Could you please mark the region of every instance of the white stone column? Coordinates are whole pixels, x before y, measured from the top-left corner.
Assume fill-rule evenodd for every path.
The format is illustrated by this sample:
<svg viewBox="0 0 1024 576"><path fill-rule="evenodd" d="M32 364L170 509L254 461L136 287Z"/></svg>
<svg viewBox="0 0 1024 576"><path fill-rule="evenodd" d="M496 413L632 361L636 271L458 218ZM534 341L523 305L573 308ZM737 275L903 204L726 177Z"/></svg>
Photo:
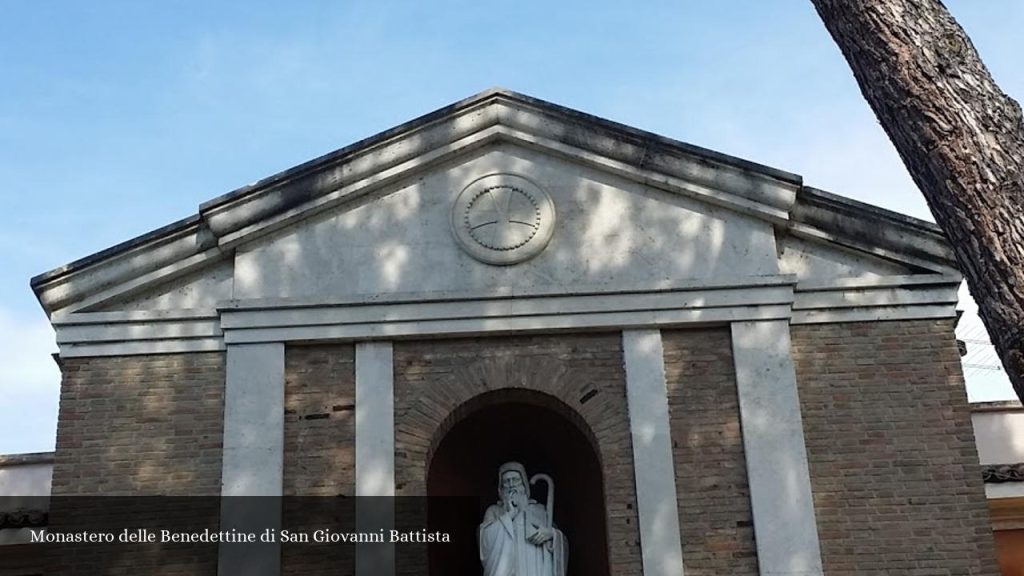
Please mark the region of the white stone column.
<svg viewBox="0 0 1024 576"><path fill-rule="evenodd" d="M356 445L355 473L356 481L356 529L360 532L375 532L379 529L390 530L394 524L394 503L392 499L395 494L394 453L394 399L393 348L390 342L357 343L355 351L356 401L355 411ZM395 574L394 544L379 544L358 544L356 550L356 576L383 576Z"/></svg>
<svg viewBox="0 0 1024 576"><path fill-rule="evenodd" d="M795 372L791 355L789 323L785 320L733 322L731 332L742 430L760 575L818 576L822 574L822 565L798 395Z"/></svg>
<svg viewBox="0 0 1024 576"><path fill-rule="evenodd" d="M279 529L281 521L281 497L283 486L284 364L284 345L280 343L231 345L227 347L224 407L224 427L221 496L222 500L220 530L225 531L235 529L241 532L261 532L265 528ZM220 544L218 573L223 576L243 574L254 576L276 576L280 574L280 545L276 543ZM239 498L244 496L275 497L271 498Z"/></svg>
<svg viewBox="0 0 1024 576"><path fill-rule="evenodd" d="M662 341L660 330L625 330L622 334L628 405L632 441L643 571L644 576L683 576L682 550L672 448Z"/></svg>

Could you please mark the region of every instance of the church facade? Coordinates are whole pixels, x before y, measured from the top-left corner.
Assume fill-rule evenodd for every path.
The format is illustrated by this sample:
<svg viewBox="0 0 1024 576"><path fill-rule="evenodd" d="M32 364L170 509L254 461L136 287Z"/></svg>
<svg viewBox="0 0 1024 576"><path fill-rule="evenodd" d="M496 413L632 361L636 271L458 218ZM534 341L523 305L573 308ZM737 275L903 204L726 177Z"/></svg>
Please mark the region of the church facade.
<svg viewBox="0 0 1024 576"><path fill-rule="evenodd" d="M572 575L759 575L959 574L996 575L995 552L953 328L960 275L941 231L933 225L806 186L799 176L667 139L502 89L483 93L201 205L196 215L32 279L33 288L56 330L63 376L52 495L297 496L478 496L499 501L501 465L520 462L524 481L542 472L556 488L552 511ZM405 563L389 548L322 562L292 544L241 556L225 546L189 568L194 574L481 574L475 549ZM220 529L239 525L238 510L222 508ZM545 504L543 481L529 497Z"/></svg>

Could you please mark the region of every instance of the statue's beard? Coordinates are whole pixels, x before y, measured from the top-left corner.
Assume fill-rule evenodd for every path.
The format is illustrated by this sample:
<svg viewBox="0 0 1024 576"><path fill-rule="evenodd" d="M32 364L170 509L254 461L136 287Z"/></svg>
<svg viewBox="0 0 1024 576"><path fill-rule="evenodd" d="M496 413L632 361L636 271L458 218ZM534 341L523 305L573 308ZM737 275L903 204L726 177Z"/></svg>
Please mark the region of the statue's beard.
<svg viewBox="0 0 1024 576"><path fill-rule="evenodd" d="M509 489L504 492L503 498L506 502L511 501L517 501L520 495L520 491L517 489Z"/></svg>

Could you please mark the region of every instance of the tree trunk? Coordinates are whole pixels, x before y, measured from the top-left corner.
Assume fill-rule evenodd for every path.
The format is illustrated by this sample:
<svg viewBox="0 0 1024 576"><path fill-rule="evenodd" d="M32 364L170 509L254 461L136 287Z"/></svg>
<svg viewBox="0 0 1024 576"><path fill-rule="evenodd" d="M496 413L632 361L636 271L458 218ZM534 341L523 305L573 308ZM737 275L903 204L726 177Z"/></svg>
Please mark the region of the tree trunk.
<svg viewBox="0 0 1024 576"><path fill-rule="evenodd" d="M960 268L979 307L980 314L1017 395L1024 401L1024 190L1024 122L1020 106L999 89L966 34L939 0L811 0L828 30L849 63L862 92L927 201L934 218L952 244Z"/></svg>

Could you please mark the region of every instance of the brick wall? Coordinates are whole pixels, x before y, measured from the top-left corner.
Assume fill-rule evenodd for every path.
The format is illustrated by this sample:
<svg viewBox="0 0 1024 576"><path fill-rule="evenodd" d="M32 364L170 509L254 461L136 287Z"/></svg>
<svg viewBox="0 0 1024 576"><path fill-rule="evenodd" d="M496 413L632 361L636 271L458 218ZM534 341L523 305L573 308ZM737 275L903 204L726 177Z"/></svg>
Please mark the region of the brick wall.
<svg viewBox="0 0 1024 576"><path fill-rule="evenodd" d="M348 500L338 500L336 496L355 496L355 411L354 347L351 343L310 346L287 346L285 356L285 377L284 468L283 489L285 496L318 498L289 498L285 500L282 523L284 529L309 533L327 527L338 532L353 531L353 508ZM354 546L286 543L282 545L282 575L342 575L354 573Z"/></svg>
<svg viewBox="0 0 1024 576"><path fill-rule="evenodd" d="M742 439L729 328L724 327L715 329L663 331L663 342L681 534L683 544L684 566L687 576L738 575L756 575L758 571Z"/></svg>
<svg viewBox="0 0 1024 576"><path fill-rule="evenodd" d="M912 574L997 575L994 547L956 344L951 321L907 321L793 326L792 341L825 574L836 576L886 573L892 575Z"/></svg>
<svg viewBox="0 0 1024 576"><path fill-rule="evenodd" d="M220 487L223 426L224 353L178 354L64 359L52 491L52 495L218 495Z"/></svg>
<svg viewBox="0 0 1024 576"><path fill-rule="evenodd" d="M285 363L284 488L285 496L355 496L354 468L355 452L355 411L354 347L351 343L313 346L290 346L286 348Z"/></svg>
<svg viewBox="0 0 1024 576"><path fill-rule="evenodd" d="M598 447L604 482L610 573L617 575L639 575L641 570L630 435L620 333L517 337L401 342L395 344L396 489L399 495L421 495L426 493L427 460L433 444L452 422L458 407L485 392L515 388L531 390L555 397L573 410L583 425L591 431Z"/></svg>
<svg viewBox="0 0 1024 576"><path fill-rule="evenodd" d="M997 574L994 548L956 347L950 321L914 321L793 326L793 349L825 572L831 576L871 574ZM425 494L428 458L436 442L460 415L457 409L484 392L519 388L544 393L567 405L598 447L604 481L610 567L613 574L641 573L630 440L620 334L600 334L439 340L395 343L396 479L399 495ZM166 355L65 359L53 480L53 495L125 494L216 495L220 489L224 362L222 352ZM665 331L665 359L685 565L688 574L755 574L756 564L728 331L723 329ZM290 346L286 349L285 494L294 495L354 494L354 354L352 345ZM284 573L351 572L351 555L313 565L287 546L283 548ZM190 573L214 573L215 552L191 559ZM59 508L50 517L54 528L62 524Z"/></svg>
<svg viewBox="0 0 1024 576"><path fill-rule="evenodd" d="M224 377L223 353L190 353L182 354L64 359L52 489L53 496L216 496L220 492ZM218 526L219 506L215 498L168 499L52 498L49 525L51 532L118 531L124 527L194 531ZM153 545L61 544L58 552L45 554L46 574L113 574L146 573L189 576L216 573L217 549L215 545L184 547Z"/></svg>

